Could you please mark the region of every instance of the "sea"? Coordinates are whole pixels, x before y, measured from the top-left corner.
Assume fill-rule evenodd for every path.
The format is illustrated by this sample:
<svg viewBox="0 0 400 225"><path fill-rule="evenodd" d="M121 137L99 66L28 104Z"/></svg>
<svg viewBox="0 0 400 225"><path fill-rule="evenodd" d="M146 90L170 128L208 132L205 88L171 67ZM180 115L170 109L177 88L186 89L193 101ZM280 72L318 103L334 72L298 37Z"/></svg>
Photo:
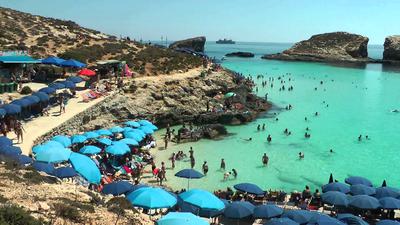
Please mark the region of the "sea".
<svg viewBox="0 0 400 225"><path fill-rule="evenodd" d="M245 125L226 127L230 135L220 140L202 140L195 142L169 146L167 150L153 150L157 163L166 162L167 168L171 165L169 158L173 152L181 150L188 154L189 149L193 146L196 162L195 169L201 172L203 162L207 162L209 169L207 176L197 180L190 180L190 187L205 189L211 191L231 187L235 184L245 182L254 183L266 190L302 191L306 184L315 190L327 182L331 173L336 180L342 181L349 176L363 176L369 178L378 187L385 178L389 186L400 186L400 114L392 111L400 108L400 73L392 68L387 68L379 64L355 65L335 65L311 62L294 62L260 59L263 54L280 52L290 47L291 43L237 43L233 45L221 45L210 42L206 44L206 53L212 57L221 58L227 53L238 51L247 51L255 54L255 58L226 58L221 66L254 78L259 90L253 92L263 98L268 92L268 99L273 105L271 110L263 114L256 120ZM188 180L175 177L174 174L181 169L190 168L190 160L176 161L176 168L167 170L167 185L175 189L185 188ZM383 46L369 46L369 57L377 59L382 58ZM236 169L238 175L235 179L232 175L227 181L223 180L224 172ZM265 168L262 164L262 157L265 152L269 157L269 164ZM263 75L268 84L264 89L261 84L264 79L257 79L257 75ZM226 162L226 171L219 170L222 157ZM257 131L257 125L266 124L266 130ZM285 83L286 91L280 91L281 81ZM166 131L162 129L155 134L160 137ZM310 138L304 138L305 131L311 134ZM274 78L273 87L270 86L269 78ZM285 128L292 133L288 136L284 134ZM269 134L272 138L271 144L266 141ZM304 153L304 159L299 159L299 152ZM294 108L290 110L284 108L290 104ZM288 86L293 86L293 91L287 91ZM250 137L253 141L244 141ZM357 139L362 134L361 142Z"/></svg>

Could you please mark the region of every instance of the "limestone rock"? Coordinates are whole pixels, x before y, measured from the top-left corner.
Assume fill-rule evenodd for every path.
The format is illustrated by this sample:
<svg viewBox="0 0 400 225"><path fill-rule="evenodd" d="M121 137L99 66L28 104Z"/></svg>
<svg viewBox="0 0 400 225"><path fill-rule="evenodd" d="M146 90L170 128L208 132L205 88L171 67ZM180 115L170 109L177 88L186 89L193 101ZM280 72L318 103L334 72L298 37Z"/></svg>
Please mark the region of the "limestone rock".
<svg viewBox="0 0 400 225"><path fill-rule="evenodd" d="M206 37L202 36L200 37L190 38L188 39L177 41L173 43L168 47L172 49L183 48L187 48L192 50L196 52L204 52L204 48L206 40Z"/></svg>
<svg viewBox="0 0 400 225"><path fill-rule="evenodd" d="M392 60L399 61L400 59L400 35L396 35L392 36L386 37L384 45L383 60Z"/></svg>

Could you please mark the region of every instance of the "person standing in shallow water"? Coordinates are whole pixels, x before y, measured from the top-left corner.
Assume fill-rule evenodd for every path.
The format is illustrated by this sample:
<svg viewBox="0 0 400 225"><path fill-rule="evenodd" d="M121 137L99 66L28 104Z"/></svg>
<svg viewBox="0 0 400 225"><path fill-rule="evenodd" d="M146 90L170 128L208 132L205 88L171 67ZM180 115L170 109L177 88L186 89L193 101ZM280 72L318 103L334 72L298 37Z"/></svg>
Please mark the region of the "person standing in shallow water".
<svg viewBox="0 0 400 225"><path fill-rule="evenodd" d="M267 140L269 144L272 140L272 139L271 135L268 135Z"/></svg>
<svg viewBox="0 0 400 225"><path fill-rule="evenodd" d="M269 158L266 154L265 152L262 158L262 162L264 166L267 166L268 164Z"/></svg>
<svg viewBox="0 0 400 225"><path fill-rule="evenodd" d="M207 161L204 161L202 168L203 170L204 175L207 175L209 169L208 168Z"/></svg>
<svg viewBox="0 0 400 225"><path fill-rule="evenodd" d="M175 162L176 158L175 160L176 156L176 155L174 152L171 157L171 168L174 169L175 167Z"/></svg>
<svg viewBox="0 0 400 225"><path fill-rule="evenodd" d="M195 158L193 157L190 158L191 168L193 169L195 165Z"/></svg>
<svg viewBox="0 0 400 225"><path fill-rule="evenodd" d="M225 171L226 166L225 161L224 159L221 159L220 169Z"/></svg>

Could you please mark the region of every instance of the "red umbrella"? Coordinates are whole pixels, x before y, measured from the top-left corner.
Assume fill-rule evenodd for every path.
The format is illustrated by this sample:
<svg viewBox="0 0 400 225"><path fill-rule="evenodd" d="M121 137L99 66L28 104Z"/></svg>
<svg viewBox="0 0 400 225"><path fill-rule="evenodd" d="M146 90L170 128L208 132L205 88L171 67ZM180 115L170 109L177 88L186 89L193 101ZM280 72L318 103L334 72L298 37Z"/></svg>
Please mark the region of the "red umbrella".
<svg viewBox="0 0 400 225"><path fill-rule="evenodd" d="M96 72L89 69L85 69L87 68L80 70L78 74L80 75L87 76L95 76L96 74Z"/></svg>

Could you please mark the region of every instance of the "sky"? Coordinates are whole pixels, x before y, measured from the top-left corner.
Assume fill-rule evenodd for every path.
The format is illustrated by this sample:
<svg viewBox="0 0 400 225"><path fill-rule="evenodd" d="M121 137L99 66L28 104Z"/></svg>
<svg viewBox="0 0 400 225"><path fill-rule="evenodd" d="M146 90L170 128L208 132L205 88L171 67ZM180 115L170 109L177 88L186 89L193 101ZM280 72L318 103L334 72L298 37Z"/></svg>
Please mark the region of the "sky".
<svg viewBox="0 0 400 225"><path fill-rule="evenodd" d="M370 44L378 44L382 45L386 36L400 34L400 28L398 24L400 20L400 0L0 0L0 6L14 9L38 15L75 21L82 26L98 30L102 32L118 36L128 36L135 39L152 40L159 40L166 37L170 40L177 40L197 36L205 36L211 41L223 38L229 38L237 41L260 42L274 42L291 43L306 39L314 34L338 31L345 31L360 34L370 38Z"/></svg>

